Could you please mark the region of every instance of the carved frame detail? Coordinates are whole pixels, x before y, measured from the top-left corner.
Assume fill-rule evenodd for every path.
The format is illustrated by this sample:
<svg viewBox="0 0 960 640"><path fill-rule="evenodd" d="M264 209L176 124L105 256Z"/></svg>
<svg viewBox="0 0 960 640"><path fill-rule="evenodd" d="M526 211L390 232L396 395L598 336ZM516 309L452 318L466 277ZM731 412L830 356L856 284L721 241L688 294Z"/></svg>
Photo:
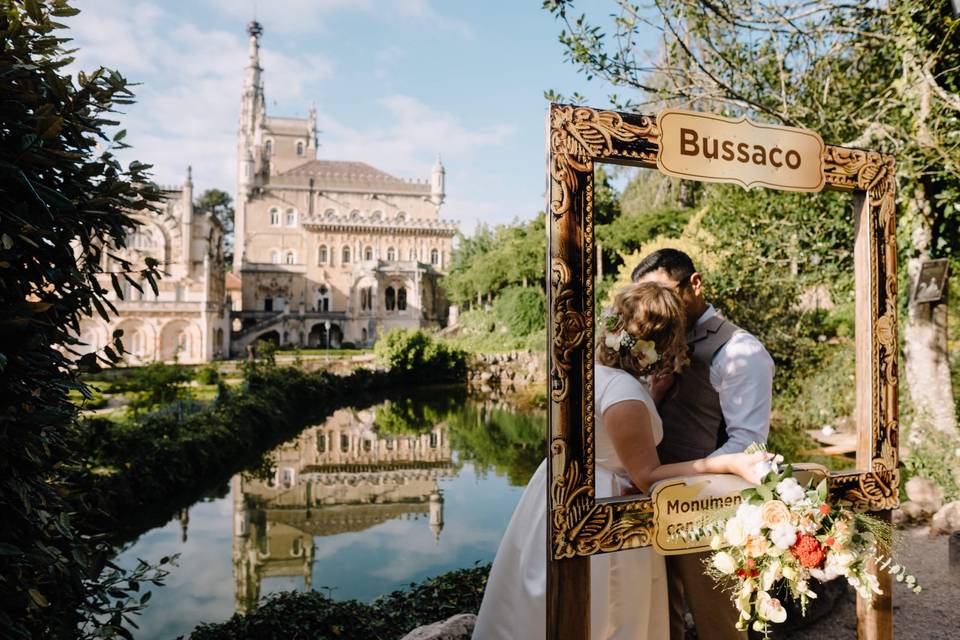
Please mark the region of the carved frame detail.
<svg viewBox="0 0 960 640"><path fill-rule="evenodd" d="M551 104L547 119L548 163L548 242L550 273L548 340L549 402L549 538L554 559L572 558L650 545L653 532L653 508L649 499L596 502L594 490L594 400L593 395L594 289L593 169L596 161L655 169L660 133L655 116L605 111L579 106ZM830 475L829 484L833 497L863 510L887 510L899 504L898 438L895 195L894 158L880 153L827 145L823 153L825 188L863 195L869 208L871 345L869 424L859 426L870 431L870 468Z"/></svg>

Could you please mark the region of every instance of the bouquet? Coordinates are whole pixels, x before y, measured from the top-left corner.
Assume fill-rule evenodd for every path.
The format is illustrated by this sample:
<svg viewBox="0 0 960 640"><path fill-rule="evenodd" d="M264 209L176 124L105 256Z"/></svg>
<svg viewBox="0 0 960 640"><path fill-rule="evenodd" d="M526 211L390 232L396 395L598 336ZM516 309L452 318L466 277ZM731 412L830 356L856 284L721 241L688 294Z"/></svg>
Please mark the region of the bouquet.
<svg viewBox="0 0 960 640"><path fill-rule="evenodd" d="M731 586L735 604L740 613L737 629L751 629L767 634L768 624L786 621L787 612L776 594L788 593L799 602L804 615L809 600L817 597L808 584L811 578L825 582L842 576L866 600L871 601L874 595L882 593L877 576L871 569L871 560L877 570L886 570L917 593L922 590L916 579L890 558L893 530L888 523L829 502L826 479L813 488L812 481L804 486L796 479L790 466L780 467L782 456L776 456L761 469L762 484L743 491L741 504L733 511L719 512L685 535L696 539L711 538L710 545L714 552L707 562L707 571L716 579ZM763 450L755 444L751 451Z"/></svg>

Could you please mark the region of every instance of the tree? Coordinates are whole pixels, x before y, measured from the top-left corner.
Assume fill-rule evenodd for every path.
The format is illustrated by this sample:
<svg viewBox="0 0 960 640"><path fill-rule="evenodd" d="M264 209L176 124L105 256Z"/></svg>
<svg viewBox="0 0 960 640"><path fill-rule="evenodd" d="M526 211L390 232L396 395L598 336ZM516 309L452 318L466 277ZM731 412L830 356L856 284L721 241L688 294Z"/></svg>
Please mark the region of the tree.
<svg viewBox="0 0 960 640"><path fill-rule="evenodd" d="M194 207L199 211L205 213L210 213L222 224L224 231L224 260L227 265L232 265L233 259L234 235L234 218L235 212L230 194L214 188L204 191L194 203Z"/></svg>
<svg viewBox="0 0 960 640"><path fill-rule="evenodd" d="M589 77L598 76L613 84L639 91L640 100L610 96L617 108L634 110L666 105L680 105L814 129L830 142L875 149L896 155L901 209L899 247L911 283L923 258L945 256L957 263L960 214L954 205L960 194L960 21L952 15L949 0L933 0L921 3L902 0L840 4L826 0L805 2L734 0L656 0L650 14L628 0L617 0L611 36L583 15L573 18L573 0L549 0L543 5L565 25L560 37L568 58ZM944 432L957 431L947 355L946 305L915 304L908 286L904 332L906 382L917 414ZM658 55L647 61L636 45L649 25L663 34Z"/></svg>
<svg viewBox="0 0 960 640"><path fill-rule="evenodd" d="M76 409L67 398L71 388L91 395L78 379L78 371L120 358L119 336L99 354L78 355L80 320L94 312L106 319L114 309L98 279L108 264L113 287L119 294L123 278L139 289L144 278L156 289L156 261L134 275L130 264L115 254L136 224L129 213L156 209L160 191L148 181L147 165L134 161L123 169L112 152L125 147L123 130L108 138L105 130L117 124L108 114L133 100L128 83L120 74L103 68L71 78L62 72L71 59L58 20L78 13L64 0L5 1L0 21L0 75L4 99L0 103L0 334L0 501L4 506L4 523L0 530L0 625L6 637L35 638L125 634L122 615L137 611L150 595L131 597L144 581L161 576L142 565L132 574L112 569L100 572L111 549L78 529L77 521L88 509L75 481L81 467L74 451Z"/></svg>

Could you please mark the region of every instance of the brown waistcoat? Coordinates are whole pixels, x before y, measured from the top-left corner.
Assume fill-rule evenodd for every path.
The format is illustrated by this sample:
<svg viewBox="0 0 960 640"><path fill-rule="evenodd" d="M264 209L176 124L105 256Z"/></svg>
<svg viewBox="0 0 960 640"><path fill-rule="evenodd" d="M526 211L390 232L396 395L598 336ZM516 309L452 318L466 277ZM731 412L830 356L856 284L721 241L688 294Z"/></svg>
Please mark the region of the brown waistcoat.
<svg viewBox="0 0 960 640"><path fill-rule="evenodd" d="M715 355L741 329L718 314L696 327L687 335L690 364L678 374L676 382L659 409L663 424L664 437L658 448L658 455L662 464L693 460L708 456L727 440L726 427L719 400L719 395L710 383L710 367Z"/></svg>

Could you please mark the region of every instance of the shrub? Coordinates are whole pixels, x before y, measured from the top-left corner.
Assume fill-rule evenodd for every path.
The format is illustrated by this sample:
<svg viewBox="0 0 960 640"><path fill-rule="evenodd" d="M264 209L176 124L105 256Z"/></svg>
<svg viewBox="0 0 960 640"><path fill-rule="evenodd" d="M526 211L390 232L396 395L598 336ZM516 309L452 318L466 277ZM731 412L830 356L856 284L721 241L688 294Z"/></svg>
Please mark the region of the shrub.
<svg viewBox="0 0 960 640"><path fill-rule="evenodd" d="M211 363L199 368L194 377L194 378L199 384L210 385L216 384L220 379L220 373L218 367Z"/></svg>
<svg viewBox="0 0 960 640"><path fill-rule="evenodd" d="M394 592L369 604L354 600L336 601L318 592L284 592L270 596L255 610L244 615L236 614L227 621L219 624L200 624L191 635L191 640L224 640L238 638L256 638L266 640L287 640L291 638L311 638L317 640L377 640L400 637L413 628L441 620L460 613L476 613L479 609L490 568L488 564L473 568L454 571L410 586L407 590Z"/></svg>
<svg viewBox="0 0 960 640"><path fill-rule="evenodd" d="M394 329L378 339L374 349L377 358L390 372L419 372L420 380L437 381L464 381L466 373L466 353L436 340L420 330Z"/></svg>
<svg viewBox="0 0 960 640"><path fill-rule="evenodd" d="M546 297L538 287L510 287L502 291L494 304L494 313L498 321L509 329L510 333L514 336L526 336L541 330L546 326Z"/></svg>

